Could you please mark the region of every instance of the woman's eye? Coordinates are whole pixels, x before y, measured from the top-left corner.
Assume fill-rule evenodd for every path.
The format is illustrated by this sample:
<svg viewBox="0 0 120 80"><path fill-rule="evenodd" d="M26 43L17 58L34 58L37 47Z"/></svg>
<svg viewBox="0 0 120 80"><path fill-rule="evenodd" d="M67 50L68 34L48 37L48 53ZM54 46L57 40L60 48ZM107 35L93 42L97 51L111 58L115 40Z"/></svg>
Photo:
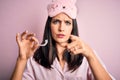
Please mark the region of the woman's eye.
<svg viewBox="0 0 120 80"><path fill-rule="evenodd" d="M56 20L52 22L55 24L58 24L59 22L60 21Z"/></svg>
<svg viewBox="0 0 120 80"><path fill-rule="evenodd" d="M66 25L71 25L71 22L67 21L66 22L65 21Z"/></svg>

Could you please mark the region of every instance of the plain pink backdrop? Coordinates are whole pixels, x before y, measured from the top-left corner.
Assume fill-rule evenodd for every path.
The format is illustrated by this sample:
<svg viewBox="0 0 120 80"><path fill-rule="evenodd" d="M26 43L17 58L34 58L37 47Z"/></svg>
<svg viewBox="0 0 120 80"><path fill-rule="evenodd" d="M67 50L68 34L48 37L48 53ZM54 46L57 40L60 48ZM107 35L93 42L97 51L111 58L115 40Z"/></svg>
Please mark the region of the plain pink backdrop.
<svg viewBox="0 0 120 80"><path fill-rule="evenodd" d="M120 0L79 0L77 1L78 13L77 19L78 21L80 37L94 49L95 49L98 54L101 58L102 60L105 64L109 72L118 80L120 79L120 53ZM26 30L36 33L39 40L41 42L44 29L44 27L47 17L47 8L46 10L47 4L52 0L0 0L0 80L9 80L9 79L14 68L15 64L18 54L18 48L17 46L15 37L17 32L22 32Z"/></svg>

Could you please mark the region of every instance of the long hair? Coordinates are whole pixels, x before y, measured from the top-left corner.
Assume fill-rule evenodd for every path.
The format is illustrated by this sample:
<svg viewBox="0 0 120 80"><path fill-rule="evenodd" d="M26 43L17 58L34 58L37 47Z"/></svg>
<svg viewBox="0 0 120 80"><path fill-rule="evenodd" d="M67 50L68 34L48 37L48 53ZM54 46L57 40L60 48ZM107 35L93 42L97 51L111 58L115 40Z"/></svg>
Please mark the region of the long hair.
<svg viewBox="0 0 120 80"><path fill-rule="evenodd" d="M52 37L51 31L50 27L52 18L50 17L48 17L45 27L43 39L42 43L44 43L45 40L48 40L48 43L44 46L40 46L36 51L33 57L34 57L35 61L44 67L48 69L49 69L53 68L50 66L54 63L53 62L57 56L57 50L55 46L55 42L53 38ZM72 54L66 49L64 52L63 58L68 64L68 66L69 70L73 70L73 71L77 69L82 63L83 57L83 55L81 54L74 55ZM71 34L74 35L79 36L78 34L78 30L77 23L76 19L72 19L73 24L73 28ZM71 43L71 40L68 40L69 43Z"/></svg>

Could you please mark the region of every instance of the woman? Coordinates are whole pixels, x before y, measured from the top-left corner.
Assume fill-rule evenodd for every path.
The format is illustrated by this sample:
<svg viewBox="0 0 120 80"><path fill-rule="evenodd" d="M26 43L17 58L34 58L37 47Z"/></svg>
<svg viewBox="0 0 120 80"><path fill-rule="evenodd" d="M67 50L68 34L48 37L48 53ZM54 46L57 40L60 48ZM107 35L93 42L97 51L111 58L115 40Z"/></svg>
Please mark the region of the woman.
<svg viewBox="0 0 120 80"><path fill-rule="evenodd" d="M112 78L102 65L96 56L94 51L85 43L79 38L78 33L77 23L76 18L77 10L75 4L76 1L74 0L55 0L50 4L48 6L48 17L45 28L43 40L42 44L39 47L39 42L33 33L28 33L28 31L26 31L21 34L17 34L16 39L17 42L19 47L19 55L17 60L15 69L11 79L14 80L95 80L111 80Z"/></svg>

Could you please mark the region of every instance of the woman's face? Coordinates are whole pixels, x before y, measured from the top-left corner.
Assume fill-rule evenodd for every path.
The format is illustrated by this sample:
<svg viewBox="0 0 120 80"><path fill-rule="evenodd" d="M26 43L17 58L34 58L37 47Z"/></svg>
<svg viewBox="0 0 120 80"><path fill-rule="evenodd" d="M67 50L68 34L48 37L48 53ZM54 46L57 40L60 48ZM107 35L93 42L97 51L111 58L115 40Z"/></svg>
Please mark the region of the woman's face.
<svg viewBox="0 0 120 80"><path fill-rule="evenodd" d="M71 32L73 27L72 24L73 26L72 19L65 14L63 13L61 13L52 18L51 25L51 31L53 39L58 43L66 43L68 40L71 34Z"/></svg>

